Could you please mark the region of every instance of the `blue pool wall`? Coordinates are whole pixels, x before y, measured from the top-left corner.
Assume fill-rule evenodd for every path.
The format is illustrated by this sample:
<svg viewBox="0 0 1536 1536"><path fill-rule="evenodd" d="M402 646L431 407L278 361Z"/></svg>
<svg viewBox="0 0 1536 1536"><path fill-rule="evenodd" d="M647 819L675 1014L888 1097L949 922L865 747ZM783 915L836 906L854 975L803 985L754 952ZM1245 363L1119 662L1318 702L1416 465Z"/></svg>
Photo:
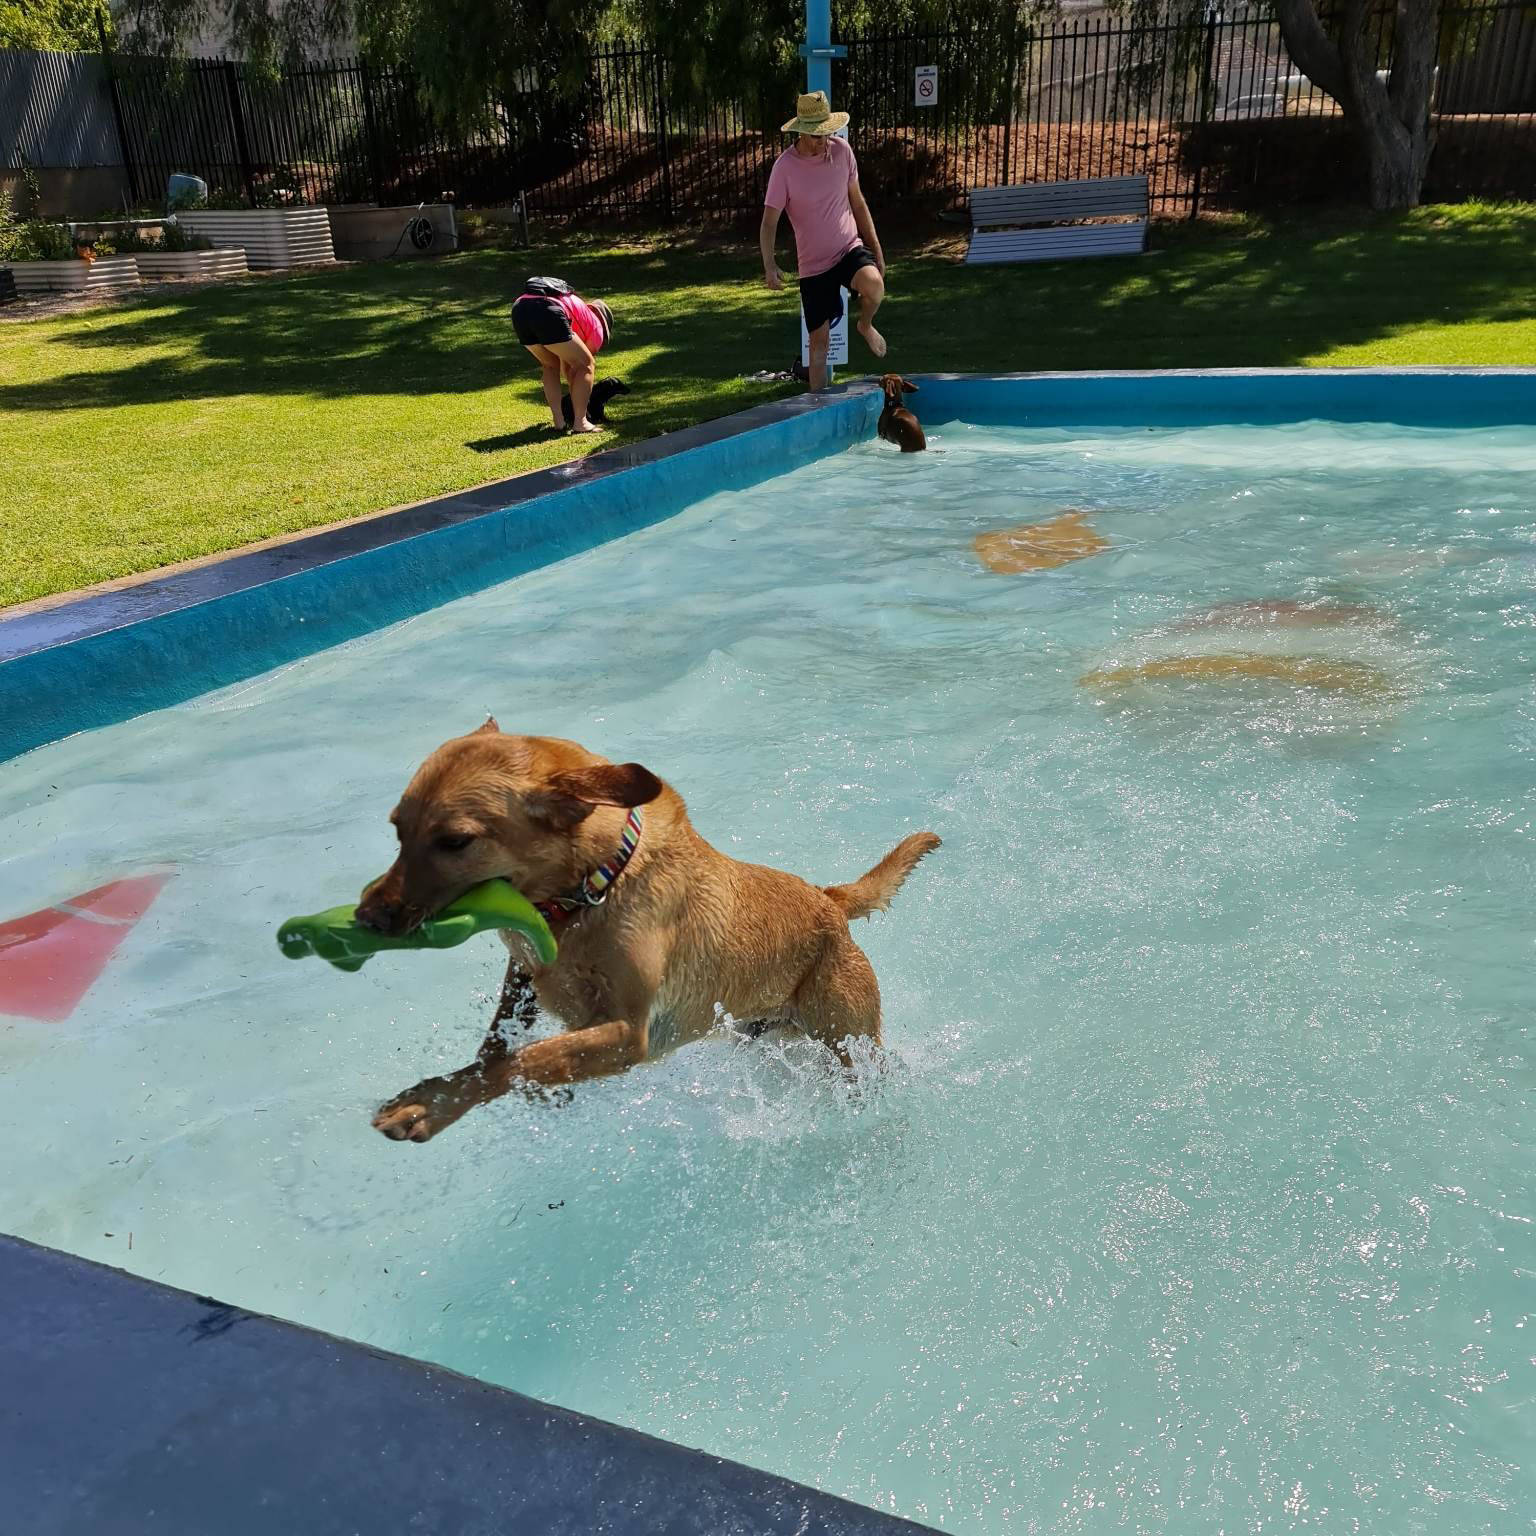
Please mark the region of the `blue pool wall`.
<svg viewBox="0 0 1536 1536"><path fill-rule="evenodd" d="M174 704L380 628L672 516L702 497L756 483L872 436L881 400L869 386L817 399L801 396L625 449L195 567L0 618L0 761L73 733ZM1183 426L1221 422L1263 424L1321 418L1455 429L1536 423L1536 369L1296 369L919 377L913 404L931 428L960 420L986 425Z"/></svg>
<svg viewBox="0 0 1536 1536"><path fill-rule="evenodd" d="M434 527L315 563L303 561L304 539L259 556L238 554L173 578L80 598L78 603L0 619L0 761L68 735L166 707L383 627L655 523L718 491L743 488L869 436L878 407L874 396L864 391L838 396L818 409L749 413L691 435L654 440L647 452L618 452L502 483L501 494L520 499L483 510L484 493L444 499L428 508ZM245 559L285 573L230 589L220 565L237 566ZM189 600L156 605L155 586L180 588ZM68 607L102 610L79 627Z"/></svg>
<svg viewBox="0 0 1536 1536"><path fill-rule="evenodd" d="M1449 429L1536 424L1536 368L1304 369L1177 370L1100 373L918 376L919 393L908 402L927 424L961 420L979 425L1181 426L1224 424L1262 425L1318 419Z"/></svg>

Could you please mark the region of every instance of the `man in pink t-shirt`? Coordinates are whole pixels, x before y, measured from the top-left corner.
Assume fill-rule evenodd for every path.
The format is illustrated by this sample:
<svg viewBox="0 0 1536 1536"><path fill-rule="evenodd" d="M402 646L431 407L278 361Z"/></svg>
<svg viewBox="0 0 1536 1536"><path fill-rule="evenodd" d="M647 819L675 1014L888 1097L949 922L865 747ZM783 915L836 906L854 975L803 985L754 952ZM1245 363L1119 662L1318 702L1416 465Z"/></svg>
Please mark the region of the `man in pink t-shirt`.
<svg viewBox="0 0 1536 1536"><path fill-rule="evenodd" d="M871 215L859 186L856 160L847 141L834 135L848 122L848 113L832 113L825 92L800 95L797 117L784 125L784 132L797 134L796 143L779 155L769 178L759 239L766 283L775 292L784 286L773 251L780 217L787 211L795 237L800 295L809 337L811 389L826 387L830 325L843 316L842 290L847 287L859 296L860 316L857 329L876 358L884 358L888 346L873 322L884 296L885 261Z"/></svg>

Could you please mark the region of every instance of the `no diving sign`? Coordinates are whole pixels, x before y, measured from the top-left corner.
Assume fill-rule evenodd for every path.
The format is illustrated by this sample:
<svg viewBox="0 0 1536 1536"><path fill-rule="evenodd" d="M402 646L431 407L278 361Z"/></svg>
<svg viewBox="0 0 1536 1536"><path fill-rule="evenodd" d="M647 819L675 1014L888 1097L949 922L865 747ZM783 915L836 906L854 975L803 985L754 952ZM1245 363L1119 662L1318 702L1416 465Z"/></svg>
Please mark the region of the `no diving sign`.
<svg viewBox="0 0 1536 1536"><path fill-rule="evenodd" d="M918 66L915 71L915 102L918 107L937 105L938 100L938 66Z"/></svg>

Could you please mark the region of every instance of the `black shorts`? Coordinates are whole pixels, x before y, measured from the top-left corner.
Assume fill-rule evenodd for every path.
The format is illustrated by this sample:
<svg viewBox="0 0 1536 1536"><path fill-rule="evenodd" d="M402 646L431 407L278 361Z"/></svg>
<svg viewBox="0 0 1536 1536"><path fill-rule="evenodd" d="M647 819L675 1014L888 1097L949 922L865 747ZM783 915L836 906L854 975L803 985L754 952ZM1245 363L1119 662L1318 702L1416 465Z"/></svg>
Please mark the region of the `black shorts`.
<svg viewBox="0 0 1536 1536"><path fill-rule="evenodd" d="M845 313L840 290L849 286L854 275L864 267L879 267L875 258L862 243L853 247L832 269L814 276L800 279L799 285L802 307L808 332L814 332L824 324L835 323Z"/></svg>
<svg viewBox="0 0 1536 1536"><path fill-rule="evenodd" d="M549 345L572 341L573 337L570 319L566 311L555 299L536 295L524 295L514 303L511 314L514 330L519 341L525 345Z"/></svg>

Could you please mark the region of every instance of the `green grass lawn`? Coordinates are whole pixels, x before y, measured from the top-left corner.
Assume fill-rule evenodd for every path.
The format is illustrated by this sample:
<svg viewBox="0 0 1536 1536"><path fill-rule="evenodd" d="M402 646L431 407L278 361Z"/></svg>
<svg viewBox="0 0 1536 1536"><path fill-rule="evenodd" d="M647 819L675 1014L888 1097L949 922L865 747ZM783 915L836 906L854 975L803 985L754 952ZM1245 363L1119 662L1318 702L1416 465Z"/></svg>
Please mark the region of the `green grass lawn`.
<svg viewBox="0 0 1536 1536"><path fill-rule="evenodd" d="M796 339L794 297L764 291L750 245L572 240L528 250L481 250L429 263L373 264L204 288L59 318L0 324L0 604L16 602L465 487L740 409L793 387L750 383L743 375L789 365ZM892 254L889 301L881 320L902 372L1316 364L1536 363L1536 206L1466 206L1382 218L1340 217L1305 224L1166 227L1147 257L966 269L953 254ZM553 270L615 307L618 332L600 370L624 376L635 392L615 405L619 431L579 441L549 436L535 369L511 336L507 310L524 273Z"/></svg>

